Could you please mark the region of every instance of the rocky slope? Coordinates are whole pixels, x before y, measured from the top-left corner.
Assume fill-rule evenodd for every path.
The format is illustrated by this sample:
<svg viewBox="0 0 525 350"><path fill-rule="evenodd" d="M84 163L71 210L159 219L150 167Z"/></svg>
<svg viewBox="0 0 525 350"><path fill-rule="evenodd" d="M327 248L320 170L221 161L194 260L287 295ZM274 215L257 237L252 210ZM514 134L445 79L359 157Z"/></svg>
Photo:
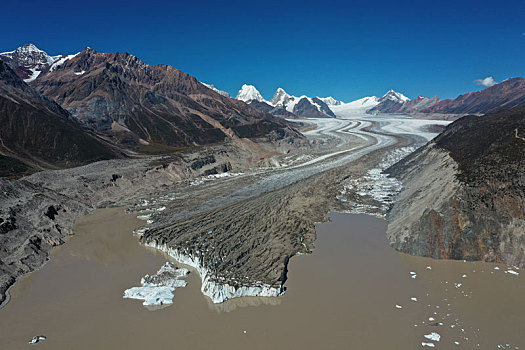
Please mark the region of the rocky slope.
<svg viewBox="0 0 525 350"><path fill-rule="evenodd" d="M444 100L440 101L420 112L424 113L455 114L476 114L489 113L501 109L506 109L525 105L525 78L511 78L503 82L476 92L472 92L458 96L457 98Z"/></svg>
<svg viewBox="0 0 525 350"><path fill-rule="evenodd" d="M430 98L422 96L418 96L415 100L409 100L402 102L395 102L388 100L367 111L373 114L377 113L398 114L410 114L412 115L420 112L436 104L439 100L438 96Z"/></svg>
<svg viewBox="0 0 525 350"><path fill-rule="evenodd" d="M208 84L201 82L204 85L214 91L225 97L231 98L230 94L224 91L218 89L212 84Z"/></svg>
<svg viewBox="0 0 525 350"><path fill-rule="evenodd" d="M467 116L452 123L439 136L409 157L389 169L390 174L402 180L405 188L398 197L389 215L388 238L394 248L405 253L436 258L449 259L483 260L525 266L525 108L515 108L481 116Z"/></svg>
<svg viewBox="0 0 525 350"><path fill-rule="evenodd" d="M493 112L502 109L506 109L525 105L525 78L511 78L500 83L479 91L467 93L452 99L440 100L437 96L432 98L420 96L413 100L396 98L393 94L390 99L381 98L376 106L368 109L366 113L375 114L385 113L388 114L408 114L418 118L454 120L467 114L481 114Z"/></svg>
<svg viewBox="0 0 525 350"><path fill-rule="evenodd" d="M6 63L0 60L0 125L0 163L3 165L0 170L0 176L19 176L34 169L72 167L100 160L122 157L120 152L95 136L87 132L72 119L70 115L52 100L43 96L25 84Z"/></svg>

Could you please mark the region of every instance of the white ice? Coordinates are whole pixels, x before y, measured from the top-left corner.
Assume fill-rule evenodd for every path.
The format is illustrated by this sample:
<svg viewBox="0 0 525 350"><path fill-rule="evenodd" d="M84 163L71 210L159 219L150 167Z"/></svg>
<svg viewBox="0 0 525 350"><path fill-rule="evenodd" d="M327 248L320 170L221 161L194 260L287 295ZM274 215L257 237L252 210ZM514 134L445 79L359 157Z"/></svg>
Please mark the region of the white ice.
<svg viewBox="0 0 525 350"><path fill-rule="evenodd" d="M425 338L433 341L440 341L441 336L438 333L434 332L429 333L431 334L424 335Z"/></svg>

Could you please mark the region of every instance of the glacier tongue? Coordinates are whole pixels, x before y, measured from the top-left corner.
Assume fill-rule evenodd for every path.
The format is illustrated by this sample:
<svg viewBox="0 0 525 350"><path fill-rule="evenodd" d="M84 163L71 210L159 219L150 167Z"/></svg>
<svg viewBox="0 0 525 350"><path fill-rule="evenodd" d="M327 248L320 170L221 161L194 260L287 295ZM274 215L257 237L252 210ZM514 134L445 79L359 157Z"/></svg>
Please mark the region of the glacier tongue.
<svg viewBox="0 0 525 350"><path fill-rule="evenodd" d="M221 303L229 299L247 296L255 296L276 297L284 294L284 286L274 287L261 282L250 286L243 285L237 286L233 286L227 283L219 283L214 281L212 275L201 263L197 257L186 255L181 253L176 249L169 247L164 244L160 245L155 242L149 242L144 245L158 249L167 253L176 260L181 263L195 268L201 277L202 283L201 292L212 299L213 303Z"/></svg>

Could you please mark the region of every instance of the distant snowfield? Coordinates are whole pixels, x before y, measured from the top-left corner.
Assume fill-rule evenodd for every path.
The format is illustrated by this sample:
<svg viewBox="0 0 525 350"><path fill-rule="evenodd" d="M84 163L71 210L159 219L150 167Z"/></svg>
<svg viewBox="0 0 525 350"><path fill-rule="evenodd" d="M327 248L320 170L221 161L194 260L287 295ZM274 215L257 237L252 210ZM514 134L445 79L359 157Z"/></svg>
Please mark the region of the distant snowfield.
<svg viewBox="0 0 525 350"><path fill-rule="evenodd" d="M339 105L331 105L330 108L337 116L342 118L355 116L358 115L364 115L368 109L375 107L379 103L379 99L375 96L369 96L371 97L366 97L347 103L343 103Z"/></svg>

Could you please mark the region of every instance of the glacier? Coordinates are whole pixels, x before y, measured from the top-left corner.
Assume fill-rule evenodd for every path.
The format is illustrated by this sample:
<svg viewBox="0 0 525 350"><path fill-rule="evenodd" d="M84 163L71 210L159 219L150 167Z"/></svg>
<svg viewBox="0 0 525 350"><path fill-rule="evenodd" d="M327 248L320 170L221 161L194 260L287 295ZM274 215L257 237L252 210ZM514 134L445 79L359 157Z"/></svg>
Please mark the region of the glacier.
<svg viewBox="0 0 525 350"><path fill-rule="evenodd" d="M198 257L184 254L180 252L175 248L169 247L165 244L158 244L155 242L147 242L145 245L165 252L181 264L187 265L196 269L200 276L202 281L201 292L208 297L215 303L221 303L227 300L234 298L249 296L275 297L285 294L284 286L276 287L260 282L250 286L243 285L239 286L233 286L227 283L219 283L212 279L217 276L214 276L201 263Z"/></svg>

